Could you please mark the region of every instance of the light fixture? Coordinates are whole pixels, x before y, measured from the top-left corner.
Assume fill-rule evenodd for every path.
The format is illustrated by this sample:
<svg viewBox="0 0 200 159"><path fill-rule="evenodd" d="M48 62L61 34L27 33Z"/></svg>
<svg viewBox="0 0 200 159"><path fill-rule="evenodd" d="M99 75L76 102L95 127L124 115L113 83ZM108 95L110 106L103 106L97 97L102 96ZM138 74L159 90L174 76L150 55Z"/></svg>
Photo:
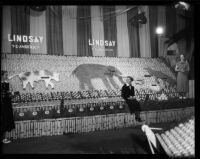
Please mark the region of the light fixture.
<svg viewBox="0 0 200 159"><path fill-rule="evenodd" d="M132 25L145 24L147 23L147 19L145 15L145 12L140 12L142 13L139 13L136 15L130 20Z"/></svg>
<svg viewBox="0 0 200 159"><path fill-rule="evenodd" d="M176 4L175 3L175 8L180 9L178 8L182 9L187 10L190 8L190 4L186 3L186 2L181 1L179 2Z"/></svg>
<svg viewBox="0 0 200 159"><path fill-rule="evenodd" d="M40 6L32 5L34 6L30 6L30 10L31 9L35 11L41 12L46 10L46 6L42 6L44 5Z"/></svg>
<svg viewBox="0 0 200 159"><path fill-rule="evenodd" d="M161 35L165 32L164 31L163 27L159 26L156 28L156 34Z"/></svg>

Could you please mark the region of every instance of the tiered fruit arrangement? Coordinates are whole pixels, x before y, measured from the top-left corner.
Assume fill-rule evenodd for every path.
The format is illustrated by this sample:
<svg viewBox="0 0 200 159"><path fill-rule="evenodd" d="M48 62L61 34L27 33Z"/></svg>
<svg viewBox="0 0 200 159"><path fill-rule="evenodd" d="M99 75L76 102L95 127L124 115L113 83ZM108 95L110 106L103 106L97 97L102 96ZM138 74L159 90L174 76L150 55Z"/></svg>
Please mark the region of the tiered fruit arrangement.
<svg viewBox="0 0 200 159"><path fill-rule="evenodd" d="M194 120L190 119L187 123L182 123L168 131L165 131L165 133L162 133L161 136L167 146L169 150L172 154L173 156L184 157L194 156Z"/></svg>
<svg viewBox="0 0 200 159"><path fill-rule="evenodd" d="M63 92L61 93L63 97L63 99L67 100L71 100L72 98L72 96L70 92Z"/></svg>
<svg viewBox="0 0 200 159"><path fill-rule="evenodd" d="M50 93L42 93L42 100L45 101L51 101L52 99L52 97Z"/></svg>
<svg viewBox="0 0 200 159"><path fill-rule="evenodd" d="M25 93L27 94L22 94L21 97L21 101L20 102L24 103L31 102L32 101L31 96L31 94L29 93Z"/></svg>
<svg viewBox="0 0 200 159"><path fill-rule="evenodd" d="M90 93L87 91L81 91L81 94L82 98L91 98Z"/></svg>
<svg viewBox="0 0 200 159"><path fill-rule="evenodd" d="M108 96L105 90L99 90L98 93L99 93L99 97L102 97L100 98L104 97L108 97Z"/></svg>
<svg viewBox="0 0 200 159"><path fill-rule="evenodd" d="M61 100L62 98L61 92L51 92L52 99L55 100Z"/></svg>
<svg viewBox="0 0 200 159"><path fill-rule="evenodd" d="M108 90L106 91L108 95L108 97L115 97L116 95L115 91L113 90Z"/></svg>
<svg viewBox="0 0 200 159"><path fill-rule="evenodd" d="M42 101L42 94L38 93L32 93L31 96L32 100L30 100L34 102L38 101Z"/></svg>
<svg viewBox="0 0 200 159"><path fill-rule="evenodd" d="M116 96L119 97L121 96L121 90L119 89L115 91Z"/></svg>
<svg viewBox="0 0 200 159"><path fill-rule="evenodd" d="M90 90L92 91L88 91L91 97L94 98L99 98L99 94L97 90Z"/></svg>
<svg viewBox="0 0 200 159"><path fill-rule="evenodd" d="M78 90L78 92L70 92L72 97L72 99L81 99L81 94Z"/></svg>

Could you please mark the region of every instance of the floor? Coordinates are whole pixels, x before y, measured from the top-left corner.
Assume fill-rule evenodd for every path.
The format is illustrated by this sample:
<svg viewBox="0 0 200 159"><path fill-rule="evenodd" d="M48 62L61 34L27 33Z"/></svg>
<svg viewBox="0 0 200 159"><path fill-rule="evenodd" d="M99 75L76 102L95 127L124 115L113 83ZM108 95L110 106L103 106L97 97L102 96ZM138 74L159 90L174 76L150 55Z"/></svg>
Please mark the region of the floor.
<svg viewBox="0 0 200 159"><path fill-rule="evenodd" d="M140 125L134 127L128 128L123 128L115 130L111 130L92 132L80 134L69 134L57 136L53 136L33 138L16 140L9 144L4 144L2 147L2 153L5 154L147 154L151 153L145 134L141 130L141 126ZM166 124L154 124L149 126L155 126L164 128L170 125L170 123Z"/></svg>

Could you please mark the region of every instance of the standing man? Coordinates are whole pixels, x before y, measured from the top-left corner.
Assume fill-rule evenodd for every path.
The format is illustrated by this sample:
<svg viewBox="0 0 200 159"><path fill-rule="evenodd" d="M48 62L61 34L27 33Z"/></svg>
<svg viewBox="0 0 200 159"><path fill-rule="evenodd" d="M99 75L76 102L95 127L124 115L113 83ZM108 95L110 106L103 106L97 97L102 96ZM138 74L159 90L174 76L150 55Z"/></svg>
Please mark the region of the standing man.
<svg viewBox="0 0 200 159"><path fill-rule="evenodd" d="M180 61L176 63L175 71L177 71L178 72L177 77L177 91L179 92L181 100L182 98L186 98L187 93L188 95L189 89L189 84L188 75L190 68L189 69L189 64L185 58L185 57L182 53L180 56Z"/></svg>
<svg viewBox="0 0 200 159"><path fill-rule="evenodd" d="M15 129L15 124L13 114L13 110L12 106L11 95L13 95L11 91L10 85L8 81L8 75L7 71L1 71L1 134L2 142L5 144L7 144L11 142L11 140L7 139L6 136L6 132L9 132L13 129Z"/></svg>
<svg viewBox="0 0 200 159"><path fill-rule="evenodd" d="M131 84L133 80L133 78L129 76L126 79L126 83L123 85L122 90L121 97L122 95L122 97L126 102L129 108L131 114L135 113L135 120L139 122L142 122L145 121L140 118L140 112L141 110L139 102L137 101L135 97L135 93L134 86L131 85L133 84Z"/></svg>

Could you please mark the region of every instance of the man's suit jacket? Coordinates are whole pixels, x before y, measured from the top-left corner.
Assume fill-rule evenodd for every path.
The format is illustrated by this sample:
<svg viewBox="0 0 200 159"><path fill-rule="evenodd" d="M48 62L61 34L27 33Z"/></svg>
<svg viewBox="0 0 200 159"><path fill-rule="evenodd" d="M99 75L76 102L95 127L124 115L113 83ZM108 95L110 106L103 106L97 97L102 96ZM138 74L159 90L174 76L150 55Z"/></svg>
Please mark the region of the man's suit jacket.
<svg viewBox="0 0 200 159"><path fill-rule="evenodd" d="M135 96L135 93L134 86L131 85L131 88L125 84L124 84L121 91L121 95L123 99L128 100L129 97L131 96Z"/></svg>

